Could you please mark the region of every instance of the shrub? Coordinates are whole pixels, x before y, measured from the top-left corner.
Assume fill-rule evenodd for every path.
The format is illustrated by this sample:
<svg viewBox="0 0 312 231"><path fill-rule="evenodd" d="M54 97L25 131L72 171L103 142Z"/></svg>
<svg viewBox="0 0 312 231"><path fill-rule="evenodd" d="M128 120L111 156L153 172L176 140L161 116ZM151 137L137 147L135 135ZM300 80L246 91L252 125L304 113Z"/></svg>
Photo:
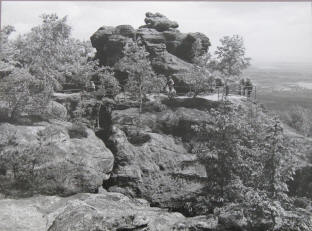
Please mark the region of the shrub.
<svg viewBox="0 0 312 231"><path fill-rule="evenodd" d="M88 134L87 129L84 125L80 124L73 124L72 126L68 128L68 131L70 138L77 138L79 139L88 137Z"/></svg>
<svg viewBox="0 0 312 231"><path fill-rule="evenodd" d="M149 135L142 132L138 130L126 130L125 132L127 136L128 141L132 144L138 146L140 146L149 141L152 138Z"/></svg>
<svg viewBox="0 0 312 231"><path fill-rule="evenodd" d="M163 104L159 102L154 101L152 102L148 102L144 104L143 105L143 109L142 107L143 112L161 112L166 110L167 109L166 105Z"/></svg>
<svg viewBox="0 0 312 231"><path fill-rule="evenodd" d="M298 105L291 107L288 112L284 113L281 113L281 118L291 127L295 129L299 132L306 136L312 136L312 123L311 119L312 115L312 110L303 107Z"/></svg>
<svg viewBox="0 0 312 231"><path fill-rule="evenodd" d="M121 88L120 88L118 80L114 77L113 72L109 71L110 70L106 70L103 72L98 74L96 82L100 82L99 90L97 92L98 94L103 96L114 97L120 92Z"/></svg>
<svg viewBox="0 0 312 231"><path fill-rule="evenodd" d="M33 115L42 114L46 109L46 107L50 100L52 95L52 89L46 81L37 79L29 73L27 69L14 68L11 74L2 79L2 83L0 87L0 100L7 106L9 114L9 119L13 121L18 119L22 114Z"/></svg>
<svg viewBox="0 0 312 231"><path fill-rule="evenodd" d="M1 152L0 165L0 177L1 175L0 186L1 192L7 194L15 193L19 194L21 192L18 190L26 190L29 197L37 190L37 186L42 183L40 176L40 168L37 168L45 161L43 157L47 155L43 153L48 151L40 146L34 145L31 146L27 145L20 145L20 146L16 143L12 143L10 146L8 142L7 147ZM9 192L11 188L13 191Z"/></svg>

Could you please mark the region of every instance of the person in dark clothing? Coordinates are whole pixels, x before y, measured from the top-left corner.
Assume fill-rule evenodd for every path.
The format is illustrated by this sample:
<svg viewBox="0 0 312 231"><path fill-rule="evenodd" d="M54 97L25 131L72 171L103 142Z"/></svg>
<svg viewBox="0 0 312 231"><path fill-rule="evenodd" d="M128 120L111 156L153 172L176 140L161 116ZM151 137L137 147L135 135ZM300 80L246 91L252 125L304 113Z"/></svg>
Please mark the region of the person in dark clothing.
<svg viewBox="0 0 312 231"><path fill-rule="evenodd" d="M173 98L175 96L176 92L174 88L174 82L172 78L169 78L166 84L165 88L169 98Z"/></svg>
<svg viewBox="0 0 312 231"><path fill-rule="evenodd" d="M248 77L245 82L245 87L247 91L247 97L249 98L251 95L253 89L253 85L250 79Z"/></svg>
<svg viewBox="0 0 312 231"><path fill-rule="evenodd" d="M172 92L172 91L174 87L174 82L172 78L169 78L168 83L167 81L167 85L169 89L169 93Z"/></svg>

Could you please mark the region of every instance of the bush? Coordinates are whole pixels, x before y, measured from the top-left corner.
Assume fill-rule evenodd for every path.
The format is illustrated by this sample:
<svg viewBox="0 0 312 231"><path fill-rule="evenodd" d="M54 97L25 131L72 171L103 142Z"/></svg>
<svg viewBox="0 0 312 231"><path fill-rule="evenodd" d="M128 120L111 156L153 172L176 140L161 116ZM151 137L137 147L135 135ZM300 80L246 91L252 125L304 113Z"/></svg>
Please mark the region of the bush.
<svg viewBox="0 0 312 231"><path fill-rule="evenodd" d="M84 125L80 124L73 124L69 129L68 127L68 131L70 138L77 138L79 139L88 137L88 134L87 129Z"/></svg>
<svg viewBox="0 0 312 231"><path fill-rule="evenodd" d="M290 108L288 112L284 113L281 113L281 118L291 127L295 129L299 132L306 136L312 136L312 123L311 119L312 115L312 110L308 109L309 108L304 108L301 106L297 105Z"/></svg>
<svg viewBox="0 0 312 231"><path fill-rule="evenodd" d="M104 72L97 74L99 75L94 78L95 81L100 83L99 89L98 89L97 93L100 97L101 94L103 96L114 97L120 92L121 88L120 88L118 80L114 77L113 72L109 71L110 70L105 70Z"/></svg>
<svg viewBox="0 0 312 231"><path fill-rule="evenodd" d="M26 146L28 145L18 146L15 142L9 145L10 141L6 146L7 148L2 151L0 161L0 185L1 193L8 194L12 193L18 195L26 189L26 196L30 196L37 191L37 186L41 184L40 173L40 168L38 168L44 161L44 152L48 151L38 146Z"/></svg>
<svg viewBox="0 0 312 231"><path fill-rule="evenodd" d="M152 102L148 102L143 105L142 110L144 112L161 112L166 110L167 109L166 105L163 104L159 102L154 101Z"/></svg>
<svg viewBox="0 0 312 231"><path fill-rule="evenodd" d="M136 146L140 146L149 141L152 138L147 134L140 132L142 131L136 130L126 130L125 132L128 140L130 143Z"/></svg>

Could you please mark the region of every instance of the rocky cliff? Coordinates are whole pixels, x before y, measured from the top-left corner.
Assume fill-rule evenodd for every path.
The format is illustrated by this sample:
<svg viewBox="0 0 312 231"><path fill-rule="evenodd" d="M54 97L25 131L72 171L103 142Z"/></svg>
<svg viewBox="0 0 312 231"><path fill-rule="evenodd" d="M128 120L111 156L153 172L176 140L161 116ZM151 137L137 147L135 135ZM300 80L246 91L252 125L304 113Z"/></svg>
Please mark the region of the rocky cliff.
<svg viewBox="0 0 312 231"><path fill-rule="evenodd" d="M190 99L178 100L174 103L175 107L165 98L163 98L163 103L153 101L146 103L141 114L139 120L139 113L138 108L123 108L118 109L118 105L113 106L117 108L111 112L111 134L105 142L115 156L115 162L111 177L108 181L104 182L104 186L108 191L119 192L132 197L140 197L146 199L154 206L158 206L184 212L189 201L193 201L203 189L204 185L200 179L204 181L207 177L205 166L200 163L196 154L192 153L190 148L184 140L193 135L191 126L206 121L210 121L212 118L206 110L210 108L216 108L220 104L202 99Z"/></svg>
<svg viewBox="0 0 312 231"><path fill-rule="evenodd" d="M153 68L156 73L167 75L173 75L179 81L179 74L189 71L197 57L201 56L207 53L210 43L209 38L205 35L201 33L181 33L177 28L179 27L178 23L170 20L160 13L155 13L155 14L148 12L145 19L146 24L136 29L129 25L121 25L116 27L106 26L100 27L91 37L92 46L97 49L96 57L102 65L106 65L114 67L118 78L124 73L119 73L118 65L114 65L123 57L123 52L124 48L127 43L135 41L145 46L146 50L150 53L149 57Z"/></svg>

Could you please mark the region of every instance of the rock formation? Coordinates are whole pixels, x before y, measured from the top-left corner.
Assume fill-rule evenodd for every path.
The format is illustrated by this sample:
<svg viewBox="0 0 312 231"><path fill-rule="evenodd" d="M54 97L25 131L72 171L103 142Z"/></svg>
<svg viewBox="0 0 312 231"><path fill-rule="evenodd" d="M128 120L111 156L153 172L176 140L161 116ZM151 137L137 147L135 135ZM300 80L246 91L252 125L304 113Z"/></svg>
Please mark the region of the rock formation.
<svg viewBox="0 0 312 231"><path fill-rule="evenodd" d="M111 152L98 137L97 138L92 130L86 128L85 133L67 122L55 122L53 123L44 122L31 126L20 126L4 123L0 125L0 146L3 147L0 156L2 160L7 160L4 166L0 166L1 172L0 176L2 184L6 182L4 187L0 187L0 193L16 196L15 195L29 196L33 193L69 195L81 192L96 192L103 182L103 180L107 180L112 169L114 158Z"/></svg>
<svg viewBox="0 0 312 231"><path fill-rule="evenodd" d="M175 22L170 20L159 12L154 14L150 12L146 13L145 24L136 30L129 25L122 25L115 27L103 26L98 29L91 37L92 46L97 49L96 57L102 65L114 66L123 55L123 47L129 42L137 41L145 46L150 55L149 57L153 68L156 73L167 75L173 75L179 81L179 74L189 71L197 57L206 54L210 45L210 42L207 36L201 33L182 33L177 29L179 25ZM116 68L117 73L120 71Z"/></svg>
<svg viewBox="0 0 312 231"><path fill-rule="evenodd" d="M12 200L14 199L6 199L0 200L0 230L11 231L68 231L72 230L79 231L88 231L95 230L99 231L144 230L156 231L175 230L211 230L217 226L218 222L217 218L212 217L207 219L206 216L190 218L185 218L181 213L170 213L162 209L150 207L148 203L141 199L131 199L119 193L103 192L99 194L78 194L70 197L64 198L56 196L38 196L26 199Z"/></svg>
<svg viewBox="0 0 312 231"><path fill-rule="evenodd" d="M112 150L115 157L115 162L111 177L108 181L104 182L104 187L110 191L119 192L132 197L141 197L147 199L152 205L164 207L179 211L183 211L187 201L193 201L205 186L199 179L206 179L206 170L204 166L197 161L197 156L189 151L189 147L185 146L183 139L193 135L191 128L192 124L197 124L203 121L208 121L212 118L206 111L202 110L185 108L187 100L182 102L180 106L176 103L178 107L173 110L162 104L164 110L147 112L147 108L142 108L146 111L140 115L140 125L138 125L138 108L131 108L120 110L114 110L112 114L112 123L113 125L112 134L105 144ZM208 104L206 109L210 107L218 107L213 102L210 106L209 101L203 100ZM196 106L191 103L190 106Z"/></svg>

